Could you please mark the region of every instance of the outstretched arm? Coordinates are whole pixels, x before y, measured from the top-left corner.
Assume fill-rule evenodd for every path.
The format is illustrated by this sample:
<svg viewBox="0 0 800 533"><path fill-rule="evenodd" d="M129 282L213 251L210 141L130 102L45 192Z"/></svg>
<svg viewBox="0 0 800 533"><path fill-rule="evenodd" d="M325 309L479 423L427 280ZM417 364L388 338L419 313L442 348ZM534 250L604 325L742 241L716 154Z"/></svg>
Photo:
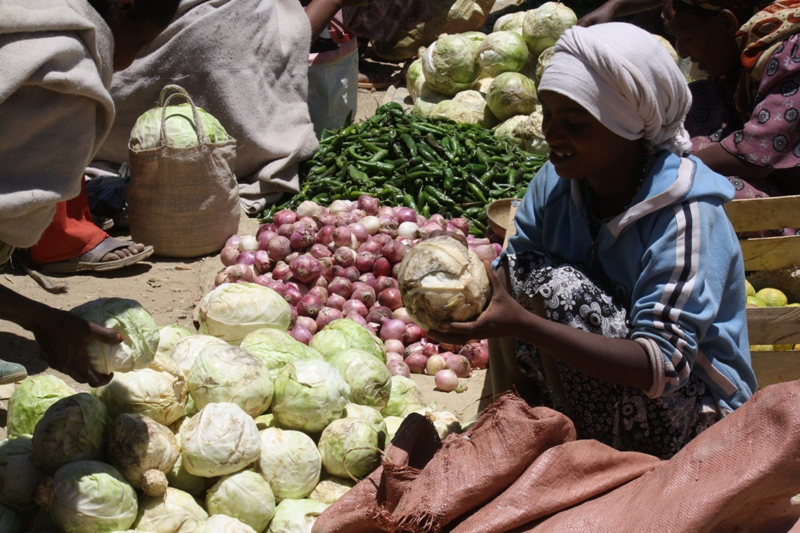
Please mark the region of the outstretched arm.
<svg viewBox="0 0 800 533"><path fill-rule="evenodd" d="M12 322L33 333L40 346L42 356L50 367L67 374L76 380L94 387L108 383L112 376L96 372L91 368L86 350L86 345L90 338L95 337L109 344L119 344L122 340L121 335L117 332L89 322L69 312L56 309L24 297L5 287L0 285L0 319Z"/></svg>
<svg viewBox="0 0 800 533"><path fill-rule="evenodd" d="M649 10L661 6L663 2L662 0L608 0L598 8L582 17L578 21L578 25L586 27L602 23L609 22L618 17L629 15Z"/></svg>

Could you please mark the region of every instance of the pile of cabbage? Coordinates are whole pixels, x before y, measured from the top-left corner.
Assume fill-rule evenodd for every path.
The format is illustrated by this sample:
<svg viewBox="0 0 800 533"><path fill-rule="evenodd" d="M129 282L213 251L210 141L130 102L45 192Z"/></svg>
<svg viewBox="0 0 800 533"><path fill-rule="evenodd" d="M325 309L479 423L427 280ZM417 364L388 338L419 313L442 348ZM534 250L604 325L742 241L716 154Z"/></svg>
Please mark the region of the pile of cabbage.
<svg viewBox="0 0 800 533"><path fill-rule="evenodd" d="M566 5L556 2L547 2L537 8L505 15L497 20L491 33L471 32L450 35L442 34L409 67L406 80L407 89L414 103L414 113L424 116L449 118L458 122L477 123L493 130L496 136L509 138L531 152L544 155L549 153L541 128L542 117L536 89L543 70L552 55L553 46L562 33L577 22L576 14Z"/></svg>
<svg viewBox="0 0 800 533"><path fill-rule="evenodd" d="M216 276L217 286L200 306L202 314L217 291L225 291L226 299L215 304L218 318L201 325L201 332L224 337L228 342L238 343L249 327L249 321L238 315L251 308L288 310L291 316L286 318L291 336L306 345L318 345L318 333L334 322L347 318L377 336L384 346L387 364L392 374L408 377L413 373L434 375L446 368L452 371L443 392L458 389L455 378L468 378L474 370L488 367L487 343L476 340L462 346L437 344L428 341L424 329L442 321L432 308L418 307L413 318L408 312L398 282L398 273L403 260L428 233L443 230L464 236L470 250L478 260L493 261L501 251L499 243L469 235L468 221L462 218L447 220L437 213L426 219L410 208L382 206L377 198L363 194L357 201L336 200L328 208L306 200L295 211L285 210L275 213L272 223L261 224L255 235L233 235L221 252L223 267ZM277 293L261 304L249 301L247 287L253 284L266 286ZM466 270L449 280L454 291L471 286L472 274ZM485 275L480 284L474 285L469 300L485 300L490 289ZM462 301L464 307L476 307L472 301ZM220 288L234 281L236 287ZM285 302L268 303L281 297Z"/></svg>
<svg viewBox="0 0 800 533"><path fill-rule="evenodd" d="M176 325L162 327L153 332L125 314L142 314L141 306L105 300L92 305L96 317L107 317L103 323L114 326L127 340L126 357L137 362L130 370L117 372L107 385L79 393L53 375L34 375L22 382L11 396L8 411L8 438L0 443L0 532L57 531L71 533L140 531L158 533L223 532L309 532L317 516L379 465L382 453L407 414L419 411L432 421L442 437L462 429L455 415L429 407L414 380L388 372L384 342L367 328L347 318L332 321L304 345L287 331L292 322L288 303L270 288L250 283L224 283L206 295L198 308L201 334Z"/></svg>

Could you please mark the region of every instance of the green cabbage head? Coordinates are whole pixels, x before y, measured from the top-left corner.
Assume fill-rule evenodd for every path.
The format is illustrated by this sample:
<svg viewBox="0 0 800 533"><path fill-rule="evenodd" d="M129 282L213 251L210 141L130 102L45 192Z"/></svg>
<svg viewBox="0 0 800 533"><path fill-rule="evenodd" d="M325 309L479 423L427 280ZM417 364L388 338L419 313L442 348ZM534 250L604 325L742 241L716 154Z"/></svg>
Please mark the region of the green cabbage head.
<svg viewBox="0 0 800 533"><path fill-rule="evenodd" d="M134 525L136 531L170 532L177 533L193 533L199 525L206 521L209 517L208 513L204 510L190 494L168 486L166 493L163 497L157 497L141 496L138 513Z"/></svg>
<svg viewBox="0 0 800 533"><path fill-rule="evenodd" d="M389 399L391 387L391 374L386 365L370 354L361 350L353 349L340 352L329 359L330 363L344 379L350 387L349 401L358 404L374 407L379 410L385 407Z"/></svg>
<svg viewBox="0 0 800 533"><path fill-rule="evenodd" d="M92 368L96 371L106 374L118 371L125 372L147 367L153 359L159 344L160 336L159 329L150 313L135 300L121 298L102 298L85 303L70 311L88 321L119 332L123 339L122 343L115 345L108 344L95 338L88 340L87 351Z"/></svg>
<svg viewBox="0 0 800 533"><path fill-rule="evenodd" d="M199 310L200 333L214 336L222 339L237 346L247 334L260 328L273 328L288 331L291 319L291 310L289 304L276 291L254 283L239 282L222 284L207 294L200 303Z"/></svg>
<svg viewBox="0 0 800 533"><path fill-rule="evenodd" d="M194 533L257 533L257 531L248 525L236 518L222 514L215 514L210 517L198 527L194 529Z"/></svg>
<svg viewBox="0 0 800 533"><path fill-rule="evenodd" d="M460 34L441 34L435 42L430 45L422 56L424 77L433 90L446 95L454 95L458 92L469 88L478 77L480 69L476 61L478 43L467 36Z"/></svg>
<svg viewBox="0 0 800 533"><path fill-rule="evenodd" d="M381 414L385 417L405 417L410 413L427 406L422 392L418 385L411 379L398 375L391 377L392 385L391 393L389 402L385 408L381 410Z"/></svg>
<svg viewBox="0 0 800 533"><path fill-rule="evenodd" d="M48 374L38 374L27 378L20 383L11 395L8 402L7 425L7 432L10 437L25 435L32 435L36 424L41 418L49 407L58 400L76 393L66 382L56 376Z"/></svg>
<svg viewBox="0 0 800 533"><path fill-rule="evenodd" d="M418 95L416 88L418 79L424 79L424 75L423 71L421 58L418 58L409 65L406 75L406 86L413 101Z"/></svg>
<svg viewBox="0 0 800 533"><path fill-rule="evenodd" d="M198 134L191 106L187 102L177 105L166 106L166 138L168 146L175 148L185 148L199 145ZM138 151L157 148L161 146L161 130L163 107L154 107L140 115L133 127L129 141L129 148ZM199 106L197 110L206 136L210 144L215 144L227 141L231 139L219 121Z"/></svg>
<svg viewBox="0 0 800 533"><path fill-rule="evenodd" d="M37 484L47 476L40 468L35 465L32 458L33 450L33 443L30 436L26 435L0 441L0 504L4 505L20 515L32 514L36 508L33 497Z"/></svg>
<svg viewBox="0 0 800 533"><path fill-rule="evenodd" d="M329 504L335 503L355 485L354 481L350 479L335 477L330 477L321 480L309 496L310 499Z"/></svg>
<svg viewBox="0 0 800 533"><path fill-rule="evenodd" d="M267 533L310 533L317 518L329 505L325 503L309 499L287 499L280 502L276 508L276 513L269 527Z"/></svg>
<svg viewBox="0 0 800 533"><path fill-rule="evenodd" d="M288 363L302 359L323 359L323 355L315 349L294 339L288 332L271 328L263 328L250 333L242 340L240 347L246 350L261 361L270 371L270 375L274 378L279 370Z"/></svg>
<svg viewBox="0 0 800 533"><path fill-rule="evenodd" d="M418 79L416 84L419 84L419 88L415 87L415 92L417 95L414 100L413 114L423 117L428 117L433 108L440 102L443 101L448 100L448 96L434 91L429 84L425 81L420 84Z"/></svg>
<svg viewBox="0 0 800 533"><path fill-rule="evenodd" d="M547 48L554 46L559 37L568 29L577 23L577 18L574 11L561 2L546 2L537 8L527 11L523 20L522 33L532 57L537 58Z"/></svg>
<svg viewBox="0 0 800 533"><path fill-rule="evenodd" d="M497 19L493 27L493 32L508 31L516 31L521 34L523 22L527 11L517 11L519 12L510 13L502 16Z"/></svg>
<svg viewBox="0 0 800 533"><path fill-rule="evenodd" d="M469 108L479 124L484 127L490 128L496 124L497 120L488 107L484 94L475 89L471 89L460 92L452 98L452 102L460 104Z"/></svg>
<svg viewBox="0 0 800 533"><path fill-rule="evenodd" d="M505 72L495 78L488 91L486 98L487 104L493 113L502 122L515 115L528 115L534 111L538 102L536 89L533 81L522 74L514 72Z"/></svg>
<svg viewBox="0 0 800 533"><path fill-rule="evenodd" d="M434 106L430 113L430 117L444 118L452 120L458 123L465 123L474 124L478 121L476 116L471 109L463 104L450 100L443 100Z"/></svg>
<svg viewBox="0 0 800 533"><path fill-rule="evenodd" d="M303 498L309 495L319 481L321 473L322 464L320 454L314 441L303 432L276 428L269 428L261 431L261 442L262 452L257 465L259 473L269 483L276 500Z"/></svg>
<svg viewBox="0 0 800 533"><path fill-rule="evenodd" d="M23 529L22 522L15 512L5 505L0 504L0 531L7 533L22 533Z"/></svg>
<svg viewBox="0 0 800 533"><path fill-rule="evenodd" d="M157 350L157 355L169 356L174 345L182 338L192 335L192 332L186 328L178 325L170 325L160 328L160 338Z"/></svg>
<svg viewBox="0 0 800 533"><path fill-rule="evenodd" d="M329 474L340 477L354 477L358 479L362 479L371 473L380 465L381 453L386 441L386 433L363 419L357 418L344 418L334 421L323 430L318 444L323 466Z"/></svg>
<svg viewBox="0 0 800 533"><path fill-rule="evenodd" d="M99 461L82 460L68 463L57 470L51 482L40 486L36 495L37 503L48 509L51 519L64 533L104 533L129 529L135 521L138 509L137 496L134 489L113 466Z"/></svg>
<svg viewBox="0 0 800 533"><path fill-rule="evenodd" d="M248 469L223 477L207 491L205 500L208 512L212 515L225 515L237 519L257 532L264 531L275 513L275 499L269 483L260 475L252 470ZM220 529L211 531L224 531Z"/></svg>
<svg viewBox="0 0 800 533"><path fill-rule="evenodd" d="M385 347L381 339L353 320L348 318L333 320L324 328L314 335L309 345L321 353L327 359L341 351L349 349L358 349L369 353L382 362L386 363Z"/></svg>
<svg viewBox="0 0 800 533"><path fill-rule="evenodd" d="M273 398L272 411L276 421L282 427L312 433L320 432L332 421L342 416L350 394L350 387L330 363L313 359L308 359L290 363L283 367L276 378Z"/></svg>
<svg viewBox="0 0 800 533"><path fill-rule="evenodd" d="M494 77L504 72L516 72L523 68L528 57L528 51L525 41L519 33L511 31L500 31L489 34L479 48L477 54L477 61L484 74L490 77Z"/></svg>

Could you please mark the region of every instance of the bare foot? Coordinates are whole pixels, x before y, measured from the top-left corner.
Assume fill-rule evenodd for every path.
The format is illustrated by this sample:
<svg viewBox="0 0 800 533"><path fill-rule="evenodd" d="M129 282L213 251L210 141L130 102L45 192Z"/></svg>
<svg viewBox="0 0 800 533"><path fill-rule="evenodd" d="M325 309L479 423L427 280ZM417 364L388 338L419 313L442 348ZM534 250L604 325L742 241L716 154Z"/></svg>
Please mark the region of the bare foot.
<svg viewBox="0 0 800 533"><path fill-rule="evenodd" d="M145 249L145 245L139 243L135 243L125 248L121 248L114 251L106 254L102 257L101 262L113 261L126 258L140 253Z"/></svg>

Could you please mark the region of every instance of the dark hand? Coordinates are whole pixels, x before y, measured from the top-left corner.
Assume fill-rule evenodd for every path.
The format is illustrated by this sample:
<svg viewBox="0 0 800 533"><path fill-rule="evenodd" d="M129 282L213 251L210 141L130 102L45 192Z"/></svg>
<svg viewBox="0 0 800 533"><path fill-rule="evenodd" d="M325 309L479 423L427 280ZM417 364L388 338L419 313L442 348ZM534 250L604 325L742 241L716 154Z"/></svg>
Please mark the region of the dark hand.
<svg viewBox="0 0 800 533"><path fill-rule="evenodd" d="M615 17L615 6L612 5L612 2L606 2L596 9L580 18L577 22L577 26L587 27L612 21Z"/></svg>
<svg viewBox="0 0 800 533"><path fill-rule="evenodd" d="M86 349L88 341L94 337L108 344L117 344L122 342L122 336L117 332L87 321L69 312L49 308L48 314L41 322L41 326L31 330L41 348L41 354L50 367L69 375L77 381L95 387L107 384L114 375L99 373L91 368Z"/></svg>
<svg viewBox="0 0 800 533"><path fill-rule="evenodd" d="M490 262L486 261L484 263L490 282L492 296L486 309L472 322L452 323L443 327L441 331L428 331L427 336L436 342L454 344L463 344L472 339L478 339L502 337L513 337L521 316L531 314L504 289L503 284L496 272L492 268Z"/></svg>

